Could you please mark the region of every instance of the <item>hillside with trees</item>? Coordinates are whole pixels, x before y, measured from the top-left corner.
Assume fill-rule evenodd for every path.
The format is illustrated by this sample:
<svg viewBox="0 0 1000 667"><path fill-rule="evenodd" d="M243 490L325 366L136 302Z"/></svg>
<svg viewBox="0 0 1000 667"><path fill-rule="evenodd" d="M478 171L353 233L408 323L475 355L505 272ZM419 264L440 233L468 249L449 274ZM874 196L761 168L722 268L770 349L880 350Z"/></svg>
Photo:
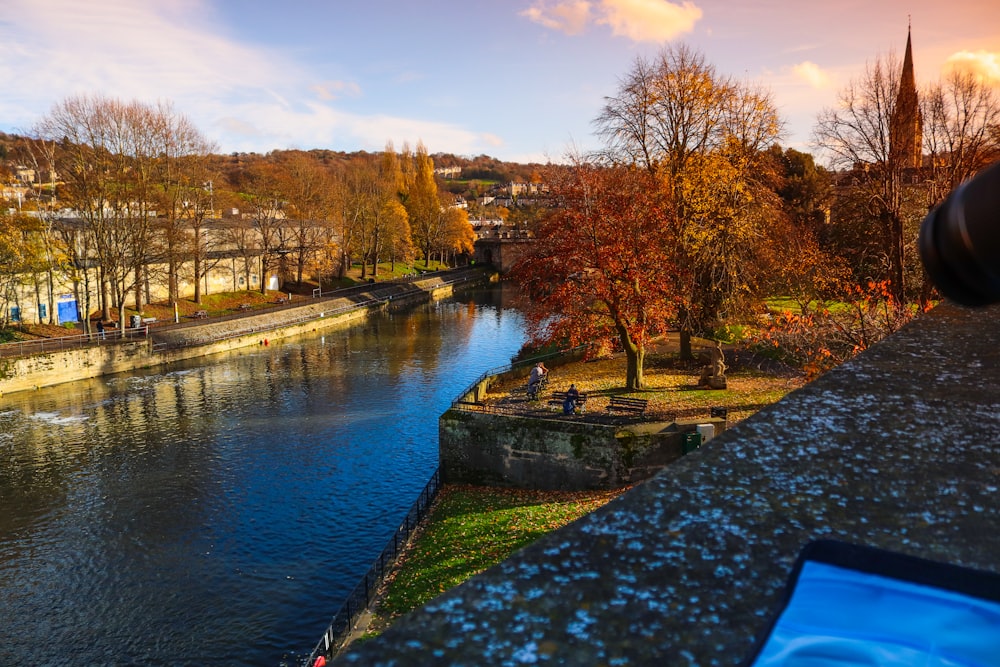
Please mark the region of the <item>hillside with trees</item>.
<svg viewBox="0 0 1000 667"><path fill-rule="evenodd" d="M681 331L682 355L690 356L691 335L725 338L734 330L748 331L775 355L818 373L876 342L932 303L934 294L914 251L920 220L953 188L1000 157L1000 93L980 78L957 70L918 91L908 44L906 56L878 58L842 91L838 105L818 114L814 137L827 166L808 153L781 146L783 121L767 90L719 72L704 55L680 44L634 62L593 122L604 147L592 154L568 156L566 164L515 164L490 157L431 153L423 144L358 153L322 149L222 154L173 107L84 96L65 99L26 136L0 135L4 206L0 211L0 292L5 320L22 298L39 302L38 319L53 317L56 285L71 285L83 295L82 311L122 312L128 299L140 311L153 283L165 284L171 301L181 297L181 285L192 286L197 303L208 276L225 262L241 285L265 291L264 278L277 269L288 286L331 285L357 265L364 280L384 266L434 260L456 265L472 257L476 225L514 227L533 240L532 250L515 271L535 345L599 342L624 351L629 360L626 384L640 389L645 344L668 329Z"/></svg>

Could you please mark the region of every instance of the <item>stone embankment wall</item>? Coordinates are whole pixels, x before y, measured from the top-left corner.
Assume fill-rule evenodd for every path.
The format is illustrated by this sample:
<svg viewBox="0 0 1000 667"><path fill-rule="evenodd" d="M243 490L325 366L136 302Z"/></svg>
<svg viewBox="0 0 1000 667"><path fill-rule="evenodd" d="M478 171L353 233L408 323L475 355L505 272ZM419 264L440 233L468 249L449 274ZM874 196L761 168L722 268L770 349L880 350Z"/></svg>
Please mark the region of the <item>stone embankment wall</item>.
<svg viewBox="0 0 1000 667"><path fill-rule="evenodd" d="M569 491L619 488L644 481L684 454L684 434L694 432L698 424L712 423L717 433L725 429L725 420L713 419L696 422L641 423L612 425L553 418L549 419L453 409L445 413L439 420L440 468L443 482Z"/></svg>
<svg viewBox="0 0 1000 667"><path fill-rule="evenodd" d="M405 283L375 283L366 291L353 290L351 296L317 299L300 306L292 306L220 320L152 328L147 339L112 343L16 358L0 358L0 395L83 379L155 366L250 346L266 345L273 341L316 331L348 326L378 310L402 307L425 301L450 297L458 289L491 278L487 271L468 270Z"/></svg>

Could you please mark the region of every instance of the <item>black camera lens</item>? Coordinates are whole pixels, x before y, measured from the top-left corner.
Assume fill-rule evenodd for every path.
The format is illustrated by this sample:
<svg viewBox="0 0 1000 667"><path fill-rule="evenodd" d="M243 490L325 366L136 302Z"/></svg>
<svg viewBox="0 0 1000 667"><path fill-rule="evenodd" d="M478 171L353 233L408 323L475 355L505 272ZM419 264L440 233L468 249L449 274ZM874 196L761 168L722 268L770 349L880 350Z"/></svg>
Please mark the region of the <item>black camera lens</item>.
<svg viewBox="0 0 1000 667"><path fill-rule="evenodd" d="M919 241L920 254L925 267L933 282L944 297L966 306L982 306L1000 302L1000 161L957 187L947 199L929 213L922 223Z"/></svg>

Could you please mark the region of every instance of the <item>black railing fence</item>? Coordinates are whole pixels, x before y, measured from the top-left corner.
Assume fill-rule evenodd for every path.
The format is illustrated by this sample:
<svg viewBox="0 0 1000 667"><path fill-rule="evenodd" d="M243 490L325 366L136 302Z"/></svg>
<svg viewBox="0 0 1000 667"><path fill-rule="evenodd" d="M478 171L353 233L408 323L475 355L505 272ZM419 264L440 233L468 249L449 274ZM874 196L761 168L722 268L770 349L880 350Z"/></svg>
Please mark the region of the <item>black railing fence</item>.
<svg viewBox="0 0 1000 667"><path fill-rule="evenodd" d="M212 343L257 333L262 333L305 322L341 314L390 302L404 295L388 295L364 300L320 313L288 318L268 324L257 322L253 325L241 327L235 324L249 315L259 315L264 313L300 307L310 302L296 301L270 308L183 323L181 327L188 327L230 321L234 324L222 332L207 333L203 338L188 336L184 340L153 342L152 351L157 352ZM117 328L109 328L95 333L22 341L0 344L0 357L20 357L148 338L151 329L146 324L137 328L128 328L123 332ZM388 286L394 283L409 283L411 279L382 282L374 285L366 284L321 293L322 297L329 300L352 296ZM463 283L477 279L473 274L451 275L448 270L422 274L419 279L442 276L441 287ZM172 325L165 325L161 330L167 331ZM314 296L320 296L314 289Z"/></svg>
<svg viewBox="0 0 1000 667"><path fill-rule="evenodd" d="M146 324L136 328L127 328L123 331L118 328L108 328L101 332L19 341L0 344L0 357L19 357L75 349L83 347L92 347L148 338L149 328Z"/></svg>
<svg viewBox="0 0 1000 667"><path fill-rule="evenodd" d="M435 470L431 478L381 553L334 616L320 641L303 664L310 667L314 664L318 656L332 657L351 633L357 620L368 608L384 579L391 571L394 564L413 533L427 515L433 501L436 497L441 485L440 470Z"/></svg>

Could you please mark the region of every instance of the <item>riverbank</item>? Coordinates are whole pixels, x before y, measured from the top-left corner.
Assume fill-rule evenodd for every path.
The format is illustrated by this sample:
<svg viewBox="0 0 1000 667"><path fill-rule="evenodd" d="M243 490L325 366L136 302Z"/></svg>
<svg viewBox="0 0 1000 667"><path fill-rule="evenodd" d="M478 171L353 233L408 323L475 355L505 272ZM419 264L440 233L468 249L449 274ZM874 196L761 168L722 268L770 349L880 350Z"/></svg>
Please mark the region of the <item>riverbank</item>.
<svg viewBox="0 0 1000 667"><path fill-rule="evenodd" d="M366 612L360 615L344 645L376 636L399 618L473 576L497 564L549 532L575 521L628 491L630 487L607 491L573 493L445 484L422 526L414 533ZM646 390L633 394L649 401L649 414L702 415L712 407L726 407L730 428L806 384L803 374L740 349L727 349L727 390L708 390L696 388L701 363L678 361L679 340L668 335L651 344L646 369ZM565 389L572 383L588 396L588 410L601 414L608 395L621 395L625 374L625 359L621 354L603 358L560 365L552 369L548 393ZM522 380L493 384L482 402L516 416L519 410L533 412L545 409L558 416L560 407L539 407L539 402L525 400ZM575 505L579 511L567 511L567 505ZM531 508L520 515L518 507ZM568 419L580 420L580 414Z"/></svg>
<svg viewBox="0 0 1000 667"><path fill-rule="evenodd" d="M273 341L310 332L348 326L377 310L402 307L451 296L455 289L489 280L492 275L488 269L466 268L431 274L414 279L378 282L337 291L326 296L274 305L266 308L248 308L243 311L220 317L196 319L178 323L148 323L139 329L129 329L130 337L112 340L99 335L77 336L77 340L61 339L65 349L13 356L0 358L0 396L13 392L31 390L77 380L159 366L245 347L267 345Z"/></svg>

